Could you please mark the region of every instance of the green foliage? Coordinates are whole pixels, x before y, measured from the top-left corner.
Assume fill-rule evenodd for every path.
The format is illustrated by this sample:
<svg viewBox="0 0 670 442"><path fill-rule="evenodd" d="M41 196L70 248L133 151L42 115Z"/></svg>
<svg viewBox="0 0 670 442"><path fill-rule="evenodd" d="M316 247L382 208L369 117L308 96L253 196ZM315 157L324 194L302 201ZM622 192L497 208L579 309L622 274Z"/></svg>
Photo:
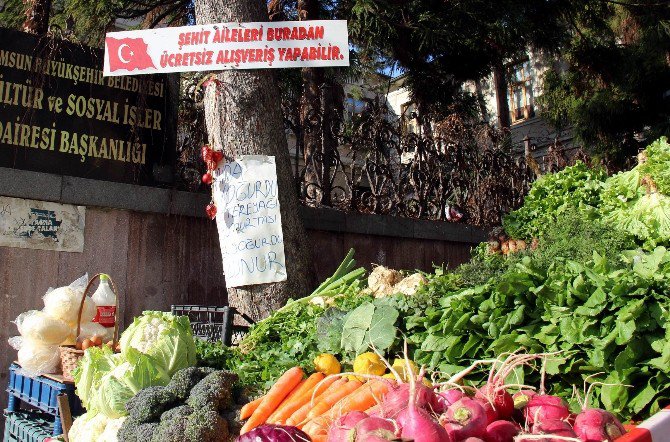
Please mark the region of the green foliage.
<svg viewBox="0 0 670 442"><path fill-rule="evenodd" d="M571 33L560 54L567 63L567 68L561 74L549 70L544 79L544 93L538 100L543 116L556 126L561 127L571 124L578 139L586 146L607 157L621 167L627 158L634 156L642 145L641 134L648 140L669 133L670 102L663 98L670 80L670 67L667 62L667 50L670 45L670 35L667 25L670 20L670 9L664 1L653 1L643 7L625 2L574 2L570 17L577 31Z"/></svg>
<svg viewBox="0 0 670 442"><path fill-rule="evenodd" d="M607 176L602 169L592 169L580 161L573 166L568 167L557 173L544 175L534 183L528 194L525 198L523 206L507 215L503 220L504 229L512 238L529 240L539 236L543 229L557 222L561 222L562 214L571 209L578 208L585 210L591 210L599 205L602 182Z"/></svg>
<svg viewBox="0 0 670 442"><path fill-rule="evenodd" d="M448 374L461 370L467 361L489 358L523 348L531 352L562 352L565 358L550 364L546 384L553 393L568 398L572 395L572 386L588 375L604 372L595 379L609 383L650 386L645 392L618 387L598 387L595 406L604 406L626 418L649 415L658 410L666 389L670 386L669 351L665 347L670 331L668 320L670 299L666 294L670 286L670 256L663 247L650 252L631 252L622 264L612 263L596 253L585 263L557 258L546 272L539 270L531 257L526 257L510 271L484 285L443 293L437 308L427 309L424 315L408 318L407 323L414 325L410 340L414 347L414 360ZM526 373L525 383L537 384L539 377L537 372Z"/></svg>

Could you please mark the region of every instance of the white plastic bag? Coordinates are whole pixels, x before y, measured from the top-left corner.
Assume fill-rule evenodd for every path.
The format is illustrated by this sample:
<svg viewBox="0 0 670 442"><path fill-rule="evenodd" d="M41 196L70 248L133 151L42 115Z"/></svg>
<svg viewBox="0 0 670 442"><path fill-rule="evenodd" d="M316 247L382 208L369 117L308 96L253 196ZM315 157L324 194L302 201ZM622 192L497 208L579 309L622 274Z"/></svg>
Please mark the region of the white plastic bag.
<svg viewBox="0 0 670 442"><path fill-rule="evenodd" d="M13 337L8 340L9 344L14 348L18 350L18 361L21 366L22 371L29 376L36 376L58 372L60 361L60 355L58 345L51 345L28 339L21 337Z"/></svg>
<svg viewBox="0 0 670 442"><path fill-rule="evenodd" d="M80 336L80 340L91 338L94 336L98 336L102 338L104 344L105 343L112 340L113 336L114 328L112 327L108 328L103 326L98 323L90 322L86 323L82 323L81 327ZM75 330L76 333L76 327Z"/></svg>
<svg viewBox="0 0 670 442"><path fill-rule="evenodd" d="M35 312L38 312L38 310L30 310L20 314L17 317L15 321L13 321L17 327L18 331L20 335L23 335L23 329L22 325L25 318L31 315Z"/></svg>
<svg viewBox="0 0 670 442"><path fill-rule="evenodd" d="M45 307L43 311L50 316L76 326L81 299L86 286L88 283L88 276L86 274L68 286L48 290L43 299ZM81 323L86 323L90 322L94 319L96 312L96 305L88 295L85 300L81 318Z"/></svg>
<svg viewBox="0 0 670 442"><path fill-rule="evenodd" d="M40 343L55 345L62 343L71 332L71 327L65 322L59 319L55 319L41 311L30 311L18 316L15 322L20 325L20 332L23 337Z"/></svg>

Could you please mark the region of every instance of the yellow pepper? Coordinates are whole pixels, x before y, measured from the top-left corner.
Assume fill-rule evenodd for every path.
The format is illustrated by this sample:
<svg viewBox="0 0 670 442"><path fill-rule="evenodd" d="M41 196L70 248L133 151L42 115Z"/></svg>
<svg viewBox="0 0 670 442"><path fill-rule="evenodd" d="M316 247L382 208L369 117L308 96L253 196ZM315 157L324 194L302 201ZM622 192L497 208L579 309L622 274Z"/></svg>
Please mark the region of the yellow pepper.
<svg viewBox="0 0 670 442"><path fill-rule="evenodd" d="M339 362L334 355L330 354L321 354L315 358L313 362L316 371L322 373L326 375L330 375L337 374L341 372L341 366Z"/></svg>

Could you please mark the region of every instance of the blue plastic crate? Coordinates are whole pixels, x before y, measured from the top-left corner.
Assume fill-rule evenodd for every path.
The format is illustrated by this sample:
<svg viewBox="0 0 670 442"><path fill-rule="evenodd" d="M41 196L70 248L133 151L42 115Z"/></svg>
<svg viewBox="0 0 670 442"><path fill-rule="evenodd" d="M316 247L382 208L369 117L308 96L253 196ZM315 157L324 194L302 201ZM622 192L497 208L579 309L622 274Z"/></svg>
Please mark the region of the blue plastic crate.
<svg viewBox="0 0 670 442"><path fill-rule="evenodd" d="M5 412L5 428L3 442L44 442L52 437L52 430L54 417L46 413L40 412L16 411L14 412Z"/></svg>
<svg viewBox="0 0 670 442"><path fill-rule="evenodd" d="M61 434L62 428L58 410L57 398L59 394L66 394L68 398L71 413L73 417L81 415L84 411L81 402L75 393L75 388L74 384L61 382L41 376L35 377L30 377L25 375L20 372L20 366L11 363L9 372L8 401L7 411L11 413L19 410L21 401L53 416L53 435Z"/></svg>

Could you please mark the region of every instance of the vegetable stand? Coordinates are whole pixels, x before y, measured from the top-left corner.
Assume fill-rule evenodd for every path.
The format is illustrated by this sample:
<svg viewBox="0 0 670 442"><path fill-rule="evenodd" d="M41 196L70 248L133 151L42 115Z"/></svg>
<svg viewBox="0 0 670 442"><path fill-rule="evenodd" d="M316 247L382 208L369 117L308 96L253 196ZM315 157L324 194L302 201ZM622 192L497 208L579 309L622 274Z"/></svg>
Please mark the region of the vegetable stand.
<svg viewBox="0 0 670 442"><path fill-rule="evenodd" d="M9 416L19 411L21 407L21 402L38 409L51 418L51 430L50 434L55 436L62 434L62 427L57 402L58 394L67 394L72 416L79 416L83 411L81 403L75 392L74 382L66 381L61 375L47 375L31 377L21 373L19 364L11 364L9 374L9 383L7 391L9 396L7 410Z"/></svg>

